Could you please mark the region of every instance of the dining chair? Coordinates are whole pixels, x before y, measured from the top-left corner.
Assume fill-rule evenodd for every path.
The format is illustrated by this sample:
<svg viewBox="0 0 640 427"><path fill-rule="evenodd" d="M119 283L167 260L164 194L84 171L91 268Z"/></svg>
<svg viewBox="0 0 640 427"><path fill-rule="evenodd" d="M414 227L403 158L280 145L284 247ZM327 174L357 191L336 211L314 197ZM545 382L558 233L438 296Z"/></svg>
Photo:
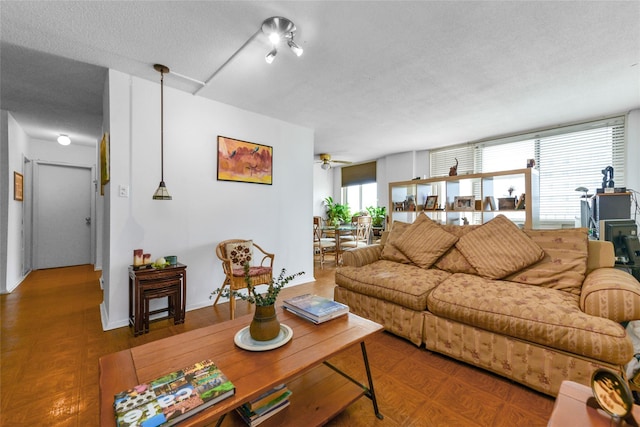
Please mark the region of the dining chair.
<svg viewBox="0 0 640 427"><path fill-rule="evenodd" d="M314 238L314 257L316 253L319 255L321 268L323 268L326 253L334 252L336 259L336 264L338 258L335 238L323 237L322 232L322 221L321 217L314 216L313 226Z"/></svg>
<svg viewBox="0 0 640 427"><path fill-rule="evenodd" d="M345 240L341 239L340 245L340 249L348 249L362 247L368 245L372 228L372 218L369 216L359 216L357 219L357 223L355 232L353 240Z"/></svg>
<svg viewBox="0 0 640 427"><path fill-rule="evenodd" d="M220 289L222 291L227 285L231 291L235 291L246 288L247 284L245 280L244 264L248 262L250 266L248 272L252 286L271 283L273 276L273 266L275 255L267 252L251 240L241 239L231 239L220 242L216 248L216 255L222 262L223 271L225 275L224 281ZM230 296L229 300L230 308L230 319L234 319L235 315L235 297ZM220 293L218 293L213 305L216 305L220 297ZM262 257L258 265L255 260L259 257Z"/></svg>

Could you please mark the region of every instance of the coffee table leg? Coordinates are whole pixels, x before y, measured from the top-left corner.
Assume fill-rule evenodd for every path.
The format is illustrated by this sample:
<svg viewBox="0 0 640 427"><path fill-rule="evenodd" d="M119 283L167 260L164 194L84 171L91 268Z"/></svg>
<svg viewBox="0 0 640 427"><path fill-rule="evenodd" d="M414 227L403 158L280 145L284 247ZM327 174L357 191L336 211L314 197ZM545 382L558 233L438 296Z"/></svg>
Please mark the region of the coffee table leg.
<svg viewBox="0 0 640 427"><path fill-rule="evenodd" d="M378 406L373 384L373 381L370 369L364 341L361 344L361 348L368 381L368 388L359 382L325 360L323 363L324 364L347 379L364 389L364 395L372 401L376 417L381 420L385 418L380 412Z"/></svg>
<svg viewBox="0 0 640 427"><path fill-rule="evenodd" d="M367 355L365 343L364 340L361 344L361 348L369 385L368 393L364 393L372 400L375 415L379 419L383 419L383 415L379 411L375 394L373 382Z"/></svg>

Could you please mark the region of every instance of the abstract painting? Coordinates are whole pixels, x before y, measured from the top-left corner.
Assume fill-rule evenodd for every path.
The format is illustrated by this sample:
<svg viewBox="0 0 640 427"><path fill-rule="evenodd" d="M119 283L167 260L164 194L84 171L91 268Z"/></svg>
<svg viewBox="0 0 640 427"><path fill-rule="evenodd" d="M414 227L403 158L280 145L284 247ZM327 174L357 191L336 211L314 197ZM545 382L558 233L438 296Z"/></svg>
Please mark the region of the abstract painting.
<svg viewBox="0 0 640 427"><path fill-rule="evenodd" d="M218 136L218 154L217 179L223 181L232 181L254 183L272 185L272 156L273 148L265 145L233 139L228 137Z"/></svg>

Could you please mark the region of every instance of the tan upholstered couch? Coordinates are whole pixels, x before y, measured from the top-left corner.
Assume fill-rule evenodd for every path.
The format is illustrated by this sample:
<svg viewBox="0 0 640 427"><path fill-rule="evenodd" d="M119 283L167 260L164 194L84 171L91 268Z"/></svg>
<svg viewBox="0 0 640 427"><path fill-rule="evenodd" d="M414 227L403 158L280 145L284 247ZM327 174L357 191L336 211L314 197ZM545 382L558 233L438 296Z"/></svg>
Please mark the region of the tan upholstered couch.
<svg viewBox="0 0 640 427"><path fill-rule="evenodd" d="M609 242L589 241L586 229L540 230L522 231L502 215L481 226L449 226L436 224L421 213L413 224L395 223L383 244L348 251L343 254L343 265L336 270L335 300L348 304L352 312L383 324L388 331L429 349L494 372L547 394L556 395L563 379L588 384L593 371L601 366L621 372L634 355L632 343L621 323L640 318L640 283L627 273L614 268L613 248Z"/></svg>

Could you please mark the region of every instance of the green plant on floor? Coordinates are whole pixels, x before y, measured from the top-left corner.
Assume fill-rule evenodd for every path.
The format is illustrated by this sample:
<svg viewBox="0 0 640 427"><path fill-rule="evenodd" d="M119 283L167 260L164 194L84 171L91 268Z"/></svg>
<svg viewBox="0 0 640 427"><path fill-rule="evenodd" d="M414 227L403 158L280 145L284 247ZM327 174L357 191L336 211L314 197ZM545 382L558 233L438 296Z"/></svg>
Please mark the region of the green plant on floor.
<svg viewBox="0 0 640 427"><path fill-rule="evenodd" d="M327 219L329 224L334 225L338 225L341 223L350 222L351 218L350 210L348 204L341 204L334 202L333 198L330 196L324 199L324 202L326 207Z"/></svg>
<svg viewBox="0 0 640 427"><path fill-rule="evenodd" d="M278 295L285 286L296 277L306 273L300 272L285 277L286 270L282 269L279 276L271 279L266 292L261 294L257 291L256 286L253 286L249 274L250 267L248 262L244 263L245 281L247 285L247 293L240 292L229 288L219 288L213 291L210 298L218 294L225 298L230 298L232 295L257 306L267 306L275 304Z"/></svg>
<svg viewBox="0 0 640 427"><path fill-rule="evenodd" d="M366 208L369 214L372 218L372 225L376 227L383 226L386 216L386 207L375 207L371 206Z"/></svg>

